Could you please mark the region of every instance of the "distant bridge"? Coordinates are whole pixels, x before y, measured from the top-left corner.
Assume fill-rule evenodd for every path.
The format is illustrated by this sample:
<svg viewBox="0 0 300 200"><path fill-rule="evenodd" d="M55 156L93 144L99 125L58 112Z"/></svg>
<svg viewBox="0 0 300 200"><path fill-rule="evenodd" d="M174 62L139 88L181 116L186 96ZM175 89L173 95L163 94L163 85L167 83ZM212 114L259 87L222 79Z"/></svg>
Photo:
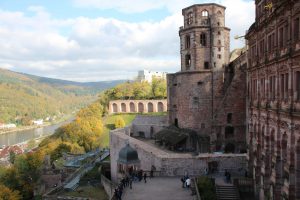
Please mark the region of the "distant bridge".
<svg viewBox="0 0 300 200"><path fill-rule="evenodd" d="M166 99L163 99L159 100L118 100L110 101L109 104L109 114L120 113L142 113L161 112L166 112L167 110L167 101Z"/></svg>

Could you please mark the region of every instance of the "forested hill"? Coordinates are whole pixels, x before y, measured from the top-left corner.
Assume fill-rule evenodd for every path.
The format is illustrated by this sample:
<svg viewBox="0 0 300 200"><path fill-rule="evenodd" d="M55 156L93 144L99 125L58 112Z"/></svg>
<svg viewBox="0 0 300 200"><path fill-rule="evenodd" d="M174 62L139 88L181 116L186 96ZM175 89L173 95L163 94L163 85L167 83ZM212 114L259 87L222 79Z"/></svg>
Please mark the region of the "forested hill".
<svg viewBox="0 0 300 200"><path fill-rule="evenodd" d="M45 118L47 117L60 116L65 114L69 114L78 109L86 105L97 98L97 94L106 89L113 87L123 81L112 81L89 83L81 83L48 78L19 73L3 69L0 68L0 122L9 123L9 122L16 123L14 122L22 123L31 119Z"/></svg>

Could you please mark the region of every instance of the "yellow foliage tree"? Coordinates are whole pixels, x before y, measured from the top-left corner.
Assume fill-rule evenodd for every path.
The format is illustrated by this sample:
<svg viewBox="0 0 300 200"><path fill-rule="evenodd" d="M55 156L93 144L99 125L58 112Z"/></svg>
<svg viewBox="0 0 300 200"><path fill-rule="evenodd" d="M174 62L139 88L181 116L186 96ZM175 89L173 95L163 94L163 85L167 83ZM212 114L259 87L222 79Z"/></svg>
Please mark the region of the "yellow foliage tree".
<svg viewBox="0 0 300 200"><path fill-rule="evenodd" d="M5 186L1 184L0 185L0 199L3 200L20 200L21 198L21 197L17 191L13 191Z"/></svg>
<svg viewBox="0 0 300 200"><path fill-rule="evenodd" d="M121 128L125 127L125 122L123 118L119 116L118 116L115 121L115 128Z"/></svg>

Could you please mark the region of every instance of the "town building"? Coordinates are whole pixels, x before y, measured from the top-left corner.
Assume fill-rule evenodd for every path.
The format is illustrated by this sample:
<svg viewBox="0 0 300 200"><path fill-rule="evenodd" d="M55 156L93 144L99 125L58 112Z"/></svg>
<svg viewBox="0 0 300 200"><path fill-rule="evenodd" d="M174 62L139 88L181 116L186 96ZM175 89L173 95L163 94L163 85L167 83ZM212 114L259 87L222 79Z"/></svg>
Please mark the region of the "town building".
<svg viewBox="0 0 300 200"><path fill-rule="evenodd" d="M249 164L254 180L257 198L262 200L267 199L276 200L287 199L291 200L300 199L300 87L300 0L256 0L256 19L246 35L249 47L248 56L248 87L249 96L248 115L249 131L248 135L249 141Z"/></svg>
<svg viewBox="0 0 300 200"><path fill-rule="evenodd" d="M151 83L154 77L155 78L166 79L166 78L167 73L165 72L157 72L146 70L140 70L139 72L138 70L138 75L136 79L139 82L147 81L145 82Z"/></svg>
<svg viewBox="0 0 300 200"><path fill-rule="evenodd" d="M198 4L183 9L182 14L184 18L184 26L179 29L181 60L181 71L176 73L167 75L168 91L168 108L169 124L173 124L177 127L191 129L196 131L200 140L204 136L209 137L211 146L205 151L221 151L237 153L246 151L246 70L247 62L246 55L242 50L233 62L230 62L230 29L225 26L225 7L214 3L209 4ZM200 149L201 141L196 141L197 145L192 148Z"/></svg>

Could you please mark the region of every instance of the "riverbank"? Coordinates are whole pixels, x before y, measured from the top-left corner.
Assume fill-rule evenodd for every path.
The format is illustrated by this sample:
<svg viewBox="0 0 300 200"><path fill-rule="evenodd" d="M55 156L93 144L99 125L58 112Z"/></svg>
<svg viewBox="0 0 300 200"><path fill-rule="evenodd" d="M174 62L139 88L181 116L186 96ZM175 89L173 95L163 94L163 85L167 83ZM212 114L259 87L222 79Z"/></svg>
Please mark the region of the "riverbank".
<svg viewBox="0 0 300 200"><path fill-rule="evenodd" d="M18 132L28 130L39 128L45 127L48 126L55 125L51 123L46 123L42 125L23 126L19 127L6 130L0 130L0 135L14 132Z"/></svg>
<svg viewBox="0 0 300 200"><path fill-rule="evenodd" d="M39 128L43 128L45 127L54 125L59 124L66 121L70 121L74 119L74 116L72 115L65 115L67 116L60 118L62 119L57 120L54 122L44 122L44 124L42 125L23 126L17 127L16 128L0 130L0 135L6 134L10 133L23 131L36 129Z"/></svg>

